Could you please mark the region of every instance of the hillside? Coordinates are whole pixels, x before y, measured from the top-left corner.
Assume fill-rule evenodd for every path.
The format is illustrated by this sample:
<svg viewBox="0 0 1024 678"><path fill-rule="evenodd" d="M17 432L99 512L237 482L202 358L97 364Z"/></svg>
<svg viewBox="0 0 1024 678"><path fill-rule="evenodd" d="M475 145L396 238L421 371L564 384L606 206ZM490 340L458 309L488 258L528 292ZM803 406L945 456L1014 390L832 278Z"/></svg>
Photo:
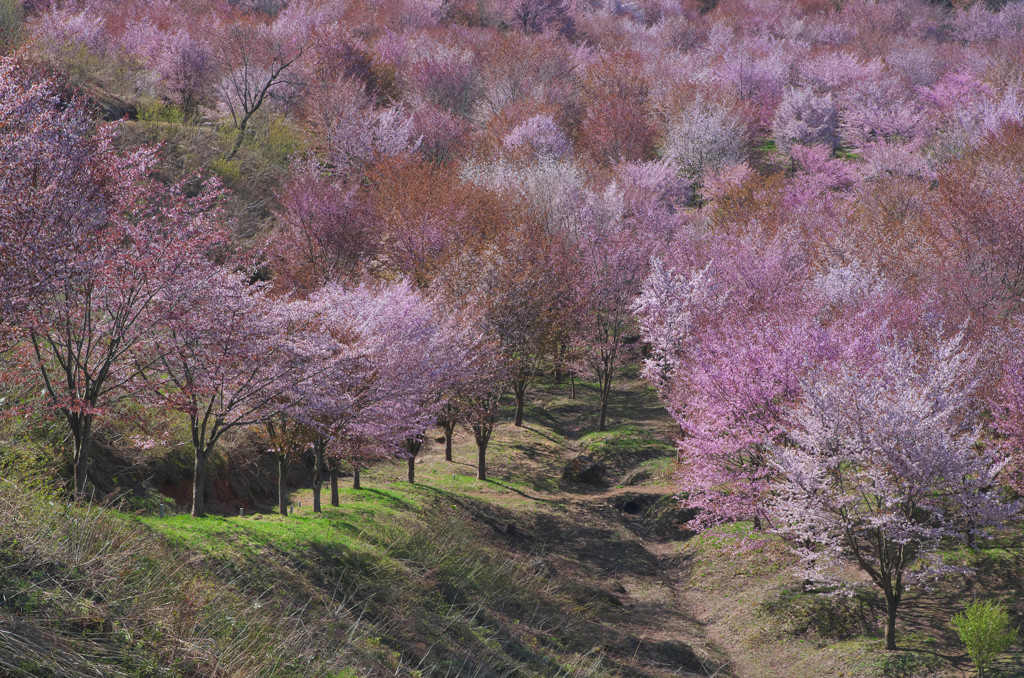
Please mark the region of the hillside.
<svg viewBox="0 0 1024 678"><path fill-rule="evenodd" d="M0 624L0 674L14 676L680 676L960 676L968 666L946 621L970 593L962 580L934 592L913 591L902 623L904 651L881 653L879 601L870 595L846 600L800 592L778 544L736 547L732 534L743 524L694 537L677 526L683 516L672 500L672 422L643 383L629 380L612 397L610 431L590 434L596 396L592 385L581 385L578 400L569 399L567 385L539 384L520 430L503 417L492 447L491 481L481 482L473 476L474 445L466 433L456 435L455 462L447 463L436 440L421 454L415 485L404 484L405 464L380 466L365 474L363 490L342 489L340 506L313 515L309 489L294 488L291 501L302 504L287 519L271 512L202 519L99 507L73 508L22 481L0 483L5 520L0 530L2 617ZM973 582L1012 601L1020 586L1020 549L1010 547L974 554L985 576ZM608 467L607 486L580 485L560 480L563 463L581 450L590 452ZM1019 652L1004 660L1001 676L1024 674Z"/></svg>
<svg viewBox="0 0 1024 678"><path fill-rule="evenodd" d="M1024 0L0 0L0 676L435 678L890 677L1023 676L1024 358Z"/></svg>

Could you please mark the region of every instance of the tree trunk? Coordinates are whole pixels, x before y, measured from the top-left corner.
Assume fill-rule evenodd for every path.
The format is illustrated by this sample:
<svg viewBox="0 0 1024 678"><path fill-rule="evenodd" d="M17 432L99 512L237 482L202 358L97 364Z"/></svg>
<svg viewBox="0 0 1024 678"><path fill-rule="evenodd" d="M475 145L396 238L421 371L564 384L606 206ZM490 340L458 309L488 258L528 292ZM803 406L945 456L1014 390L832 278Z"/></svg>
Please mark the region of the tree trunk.
<svg viewBox="0 0 1024 678"><path fill-rule="evenodd" d="M285 456L278 454L278 485L279 507L279 513L283 516L287 516L286 489L285 485L286 463Z"/></svg>
<svg viewBox="0 0 1024 678"><path fill-rule="evenodd" d="M193 492L191 515L193 517L201 517L205 516L204 495L207 460L207 450L196 450L194 473Z"/></svg>
<svg viewBox="0 0 1024 678"><path fill-rule="evenodd" d="M231 149L225 160L230 160L234 158L238 151L239 151L245 136L248 118L248 114L237 130L235 139Z"/></svg>
<svg viewBox="0 0 1024 678"><path fill-rule="evenodd" d="M91 442L91 421L87 417L76 439L76 446L74 452L74 498L78 501L84 501L88 472L89 453Z"/></svg>
<svg viewBox="0 0 1024 678"><path fill-rule="evenodd" d="M522 427L523 423L523 414L525 401L525 397L527 385L525 380L521 380L516 382L513 387L516 403L516 410L514 424L517 427Z"/></svg>
<svg viewBox="0 0 1024 678"><path fill-rule="evenodd" d="M353 489L359 490L361 489L360 476L360 470L358 467L354 467L353 476Z"/></svg>
<svg viewBox="0 0 1024 678"><path fill-rule="evenodd" d="M453 440L454 424L450 425L444 425L445 443L445 460L449 462L453 461L452 454L452 444Z"/></svg>
<svg viewBox="0 0 1024 678"><path fill-rule="evenodd" d="M321 441L317 441L314 446L313 492L313 509L314 513L321 513L322 471L324 463L324 448L325 444Z"/></svg>
<svg viewBox="0 0 1024 678"><path fill-rule="evenodd" d="M333 463L332 463L329 469L331 492L331 503L333 507L338 507L340 503L339 498L338 473L336 468Z"/></svg>
<svg viewBox="0 0 1024 678"><path fill-rule="evenodd" d="M419 452L422 448L423 442L423 436L413 436L405 439L404 444L407 453L408 465L408 482L411 484L415 482L415 462Z"/></svg>
<svg viewBox="0 0 1024 678"><path fill-rule="evenodd" d="M477 441L478 449L478 459L477 478L480 480L487 480L486 471L486 458L487 440L482 441L478 439Z"/></svg>
<svg viewBox="0 0 1024 678"><path fill-rule="evenodd" d="M886 626L884 636L886 650L896 650L896 622L897 612L900 600L900 596L896 593L889 591L885 591L886 603Z"/></svg>
<svg viewBox="0 0 1024 678"><path fill-rule="evenodd" d="M564 343L560 343L555 353L554 378L556 384L560 385L563 383L564 375L563 366L566 350L566 346Z"/></svg>
<svg viewBox="0 0 1024 678"><path fill-rule="evenodd" d="M607 407L610 394L612 379L612 373L610 367L605 374L601 382L601 400L599 422L599 431L606 431L606 421Z"/></svg>
<svg viewBox="0 0 1024 678"><path fill-rule="evenodd" d="M576 394L575 373L570 371L571 396L570 394L571 399L576 400Z"/></svg>

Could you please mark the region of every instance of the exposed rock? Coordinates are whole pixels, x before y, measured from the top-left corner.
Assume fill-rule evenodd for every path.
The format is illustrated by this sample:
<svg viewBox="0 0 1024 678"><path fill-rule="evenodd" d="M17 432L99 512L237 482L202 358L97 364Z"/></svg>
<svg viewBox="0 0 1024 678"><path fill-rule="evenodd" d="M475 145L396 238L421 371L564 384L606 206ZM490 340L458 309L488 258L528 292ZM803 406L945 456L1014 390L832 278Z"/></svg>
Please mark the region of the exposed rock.
<svg viewBox="0 0 1024 678"><path fill-rule="evenodd" d="M696 516L695 510L681 507L677 498L672 495L663 495L644 493L625 493L614 498L611 503L613 507L633 518L634 529L650 536L673 539L685 539L693 534L684 524Z"/></svg>
<svg viewBox="0 0 1024 678"><path fill-rule="evenodd" d="M606 471L604 464L599 461L595 461L591 455L583 454L573 458L567 462L564 468L562 476L564 480L575 482L591 484L603 484Z"/></svg>
<svg viewBox="0 0 1024 678"><path fill-rule="evenodd" d="M122 120L126 117L133 120L137 118L137 109L135 104L114 93L97 86L84 88L86 95L99 111L105 121L113 122Z"/></svg>

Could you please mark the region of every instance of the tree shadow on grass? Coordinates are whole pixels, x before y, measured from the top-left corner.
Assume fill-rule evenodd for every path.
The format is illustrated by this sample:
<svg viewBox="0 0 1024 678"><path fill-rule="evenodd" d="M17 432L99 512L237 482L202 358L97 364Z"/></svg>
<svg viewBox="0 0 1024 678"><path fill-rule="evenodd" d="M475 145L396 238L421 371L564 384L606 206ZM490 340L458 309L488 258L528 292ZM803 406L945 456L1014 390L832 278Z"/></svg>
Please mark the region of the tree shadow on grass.
<svg viewBox="0 0 1024 678"><path fill-rule="evenodd" d="M483 482L497 486L515 493L525 498L535 501L547 504L561 504L562 502L550 500L528 494L512 486L493 479L489 479Z"/></svg>

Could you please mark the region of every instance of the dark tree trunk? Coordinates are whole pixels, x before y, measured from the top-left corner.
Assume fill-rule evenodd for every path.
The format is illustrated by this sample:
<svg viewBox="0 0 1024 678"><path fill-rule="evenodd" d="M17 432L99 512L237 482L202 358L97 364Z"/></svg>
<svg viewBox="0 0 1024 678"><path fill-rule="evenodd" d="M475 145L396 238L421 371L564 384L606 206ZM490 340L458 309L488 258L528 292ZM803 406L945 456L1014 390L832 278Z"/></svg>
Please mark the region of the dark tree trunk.
<svg viewBox="0 0 1024 678"><path fill-rule="evenodd" d="M88 474L89 450L91 442L91 437L86 430L81 437L74 454L74 496L76 500L83 501L85 497L85 492Z"/></svg>
<svg viewBox="0 0 1024 678"><path fill-rule="evenodd" d="M201 517L205 515L204 494L206 480L207 450L196 450L194 473L193 492L191 515L193 517Z"/></svg>
<svg viewBox="0 0 1024 678"><path fill-rule="evenodd" d="M516 410L514 424L517 428L523 426L523 414L527 384L525 380L518 380L513 384L513 388L516 401Z"/></svg>
<svg viewBox="0 0 1024 678"><path fill-rule="evenodd" d="M570 377L571 393L570 397L574 400L576 399L576 394L575 373L570 371Z"/></svg>
<svg viewBox="0 0 1024 678"><path fill-rule="evenodd" d="M610 395L612 380L612 371L610 366L605 372L601 381L601 399L599 421L599 431L606 431L606 422L607 408Z"/></svg>
<svg viewBox="0 0 1024 678"><path fill-rule="evenodd" d="M452 450L453 436L457 423L457 418L456 409L449 400L442 409L442 413L438 420L438 424L442 429L444 433L445 445L445 461L452 462Z"/></svg>
<svg viewBox="0 0 1024 678"><path fill-rule="evenodd" d="M74 460L73 496L76 501L84 501L86 494L86 489L91 441L92 415L78 413L72 415L68 415L67 419L74 439L73 462Z"/></svg>
<svg viewBox="0 0 1024 678"><path fill-rule="evenodd" d="M408 465L408 483L415 483L415 462L419 452L422 448L423 442L422 436L407 437L404 444L407 453Z"/></svg>
<svg viewBox="0 0 1024 678"><path fill-rule="evenodd" d="M313 491L313 509L314 513L321 513L321 506L322 472L324 464L325 447L326 443L323 441L317 441L314 445Z"/></svg>
<svg viewBox="0 0 1024 678"><path fill-rule="evenodd" d="M353 489L359 490L361 489L360 476L360 470L358 467L354 467L353 474Z"/></svg>
<svg viewBox="0 0 1024 678"><path fill-rule="evenodd" d="M557 348L555 354L554 377L555 383L560 385L563 383L565 372L563 368L567 347L565 343L560 343Z"/></svg>
<svg viewBox="0 0 1024 678"><path fill-rule="evenodd" d="M279 508L279 513L283 516L287 516L286 489L286 470L287 466L285 456L281 455L277 455L278 461L278 486Z"/></svg>
<svg viewBox="0 0 1024 678"><path fill-rule="evenodd" d="M445 460L449 462L453 461L452 454L452 444L453 440L454 424L448 424L446 423L444 427L445 443Z"/></svg>
<svg viewBox="0 0 1024 678"><path fill-rule="evenodd" d="M897 648L895 639L896 635L896 629L895 625L896 619L896 609L888 610L887 608L887 616L885 632L885 648L888 650L896 650Z"/></svg>
<svg viewBox="0 0 1024 678"><path fill-rule="evenodd" d="M477 477L480 480L487 480L486 469L486 452L490 437L493 431L493 424L487 424L483 425L477 425L473 426L474 435L478 448L478 454Z"/></svg>
<svg viewBox="0 0 1024 678"><path fill-rule="evenodd" d="M897 613L901 597L900 593L889 590L885 590L886 604L886 626L884 634L885 646L886 650L896 650L896 623Z"/></svg>
<svg viewBox="0 0 1024 678"><path fill-rule="evenodd" d="M338 473L336 468L333 463L332 463L329 469L331 492L331 503L333 507L338 507L340 503L339 498Z"/></svg>

